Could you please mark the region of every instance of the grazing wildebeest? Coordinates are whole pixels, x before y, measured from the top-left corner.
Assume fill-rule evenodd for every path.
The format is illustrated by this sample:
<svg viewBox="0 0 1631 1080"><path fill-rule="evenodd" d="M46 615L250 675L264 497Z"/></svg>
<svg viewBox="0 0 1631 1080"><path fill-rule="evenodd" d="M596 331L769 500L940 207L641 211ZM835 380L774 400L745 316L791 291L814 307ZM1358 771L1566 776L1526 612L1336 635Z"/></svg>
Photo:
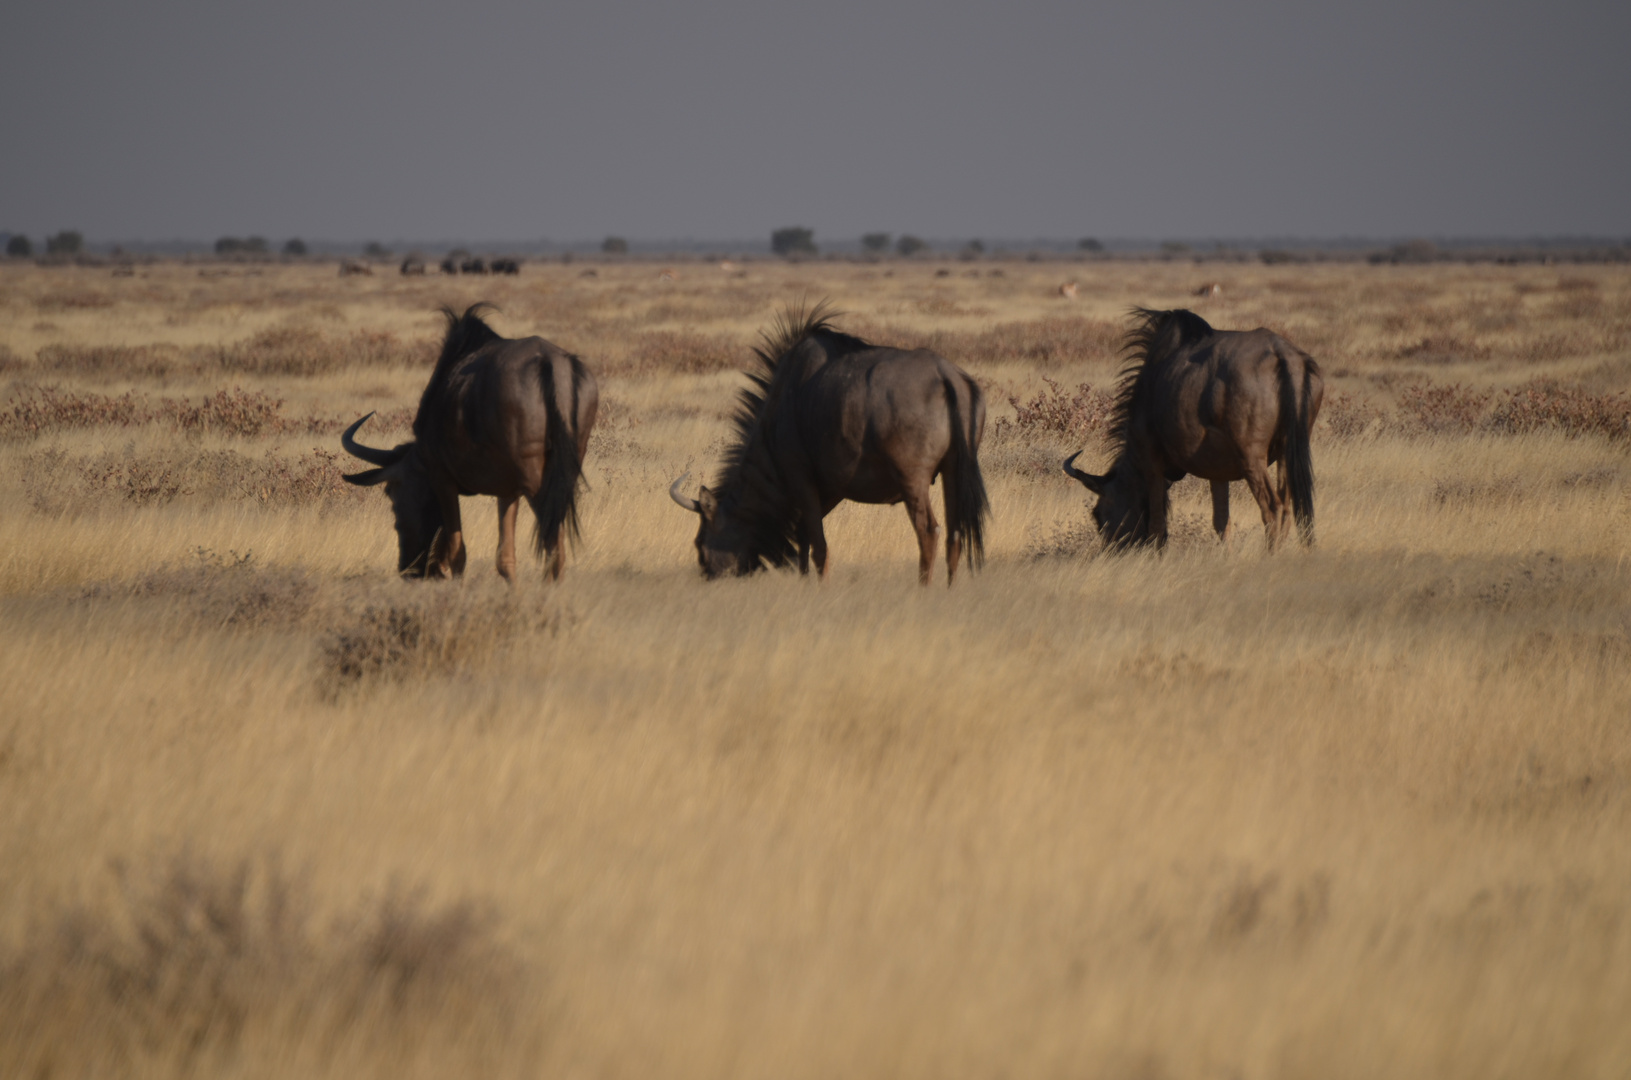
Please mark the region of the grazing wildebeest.
<svg viewBox="0 0 1631 1080"><path fill-rule="evenodd" d="M1309 437L1324 396L1320 366L1306 353L1270 330L1218 331L1188 310L1158 311L1139 308L1127 339L1128 363L1123 370L1109 427L1114 460L1106 475L1092 475L1074 467L1079 451L1064 462L1064 471L1099 496L1093 514L1099 533L1113 545L1167 542L1168 486L1188 473L1211 481L1214 527L1222 539L1229 529L1229 482L1244 479L1260 507L1271 549L1289 530L1293 514L1304 543L1313 543L1313 474ZM1267 466L1279 462L1277 482L1271 485Z"/></svg>
<svg viewBox="0 0 1631 1080"><path fill-rule="evenodd" d="M490 270L493 274L518 275L520 267L520 260L513 257L499 257L491 260L489 266Z"/></svg>
<svg viewBox="0 0 1631 1080"><path fill-rule="evenodd" d="M830 567L822 520L841 500L880 504L905 503L920 546L920 581L930 582L940 528L930 507L930 488L937 475L943 478L948 585L965 553L971 569L983 561L983 520L990 512L976 454L986 421L982 394L973 379L933 352L879 347L833 329L829 307L820 303L808 312L787 311L765 337L757 371L748 374L754 387L742 391L734 420L736 432L716 488L703 487L695 500L680 494L684 475L669 488L672 499L701 518L695 543L703 573L709 578L789 565L796 556L800 571L807 574L811 554L823 578Z"/></svg>
<svg viewBox="0 0 1631 1080"><path fill-rule="evenodd" d="M549 574L558 580L564 565L563 529L575 537L577 526L576 498L584 456L598 407L597 382L579 358L540 338L503 339L480 317L487 305L476 304L460 315L444 307L448 327L442 350L413 422L414 439L387 451L358 444L353 436L372 413L353 423L341 437L347 452L378 467L344 477L350 483L367 486L383 483L392 503L399 544L399 572L409 576L444 577L462 573L465 563L458 496L465 495L497 496L500 532L496 569L506 580L514 580L517 505L524 497L536 516L535 553L549 553Z"/></svg>
<svg viewBox="0 0 1631 1080"><path fill-rule="evenodd" d="M451 254L442 260L439 265L440 272L445 275L456 275L459 271L459 263Z"/></svg>
<svg viewBox="0 0 1631 1080"><path fill-rule="evenodd" d="M460 265L461 272L467 274L487 274L488 270L485 260L480 257L471 257L462 261Z"/></svg>

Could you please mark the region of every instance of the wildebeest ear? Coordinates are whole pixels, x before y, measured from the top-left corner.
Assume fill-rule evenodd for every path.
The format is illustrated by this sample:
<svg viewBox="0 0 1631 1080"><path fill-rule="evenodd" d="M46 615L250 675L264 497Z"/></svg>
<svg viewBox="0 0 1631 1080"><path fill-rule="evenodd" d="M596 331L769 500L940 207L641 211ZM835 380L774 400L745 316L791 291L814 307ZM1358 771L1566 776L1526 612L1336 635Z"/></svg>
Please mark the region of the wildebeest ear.
<svg viewBox="0 0 1631 1080"><path fill-rule="evenodd" d="M718 507L718 500L717 495L705 486L700 489L698 501L701 514L706 518L712 518Z"/></svg>
<svg viewBox="0 0 1631 1080"><path fill-rule="evenodd" d="M348 483L358 486L373 486L385 482L390 467L380 467L352 474L343 474L342 478Z"/></svg>

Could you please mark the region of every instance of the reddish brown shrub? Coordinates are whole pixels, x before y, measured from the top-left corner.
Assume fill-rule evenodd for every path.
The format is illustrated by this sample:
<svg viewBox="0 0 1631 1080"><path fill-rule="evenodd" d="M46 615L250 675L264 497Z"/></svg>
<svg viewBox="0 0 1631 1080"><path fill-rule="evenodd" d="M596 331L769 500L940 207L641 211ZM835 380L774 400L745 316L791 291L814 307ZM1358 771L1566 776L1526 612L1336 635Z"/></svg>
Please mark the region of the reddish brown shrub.
<svg viewBox="0 0 1631 1080"><path fill-rule="evenodd" d="M1384 412L1369 400L1347 392L1336 392L1325 397L1319 418L1331 435L1338 438L1354 438L1366 433L1383 420Z"/></svg>
<svg viewBox="0 0 1631 1080"><path fill-rule="evenodd" d="M1404 431L1410 434L1463 433L1475 430L1481 426L1492 395L1454 384L1419 383L1407 386L1399 394L1399 422Z"/></svg>
<svg viewBox="0 0 1631 1080"><path fill-rule="evenodd" d="M1594 434L1617 440L1631 439L1631 397L1623 393L1593 394L1581 389L1563 386L1555 381L1542 379L1504 393L1487 422L1492 430L1515 434L1523 434L1543 430L1558 430L1570 436Z"/></svg>
<svg viewBox="0 0 1631 1080"><path fill-rule="evenodd" d="M999 418L992 435L995 439L1016 438L1024 441L1046 436L1055 436L1075 443L1103 435L1115 400L1113 394L1095 389L1088 383L1079 384L1073 395L1057 381L1042 375L1046 387L1026 403L1015 394L1007 397L1017 413L1013 419Z"/></svg>

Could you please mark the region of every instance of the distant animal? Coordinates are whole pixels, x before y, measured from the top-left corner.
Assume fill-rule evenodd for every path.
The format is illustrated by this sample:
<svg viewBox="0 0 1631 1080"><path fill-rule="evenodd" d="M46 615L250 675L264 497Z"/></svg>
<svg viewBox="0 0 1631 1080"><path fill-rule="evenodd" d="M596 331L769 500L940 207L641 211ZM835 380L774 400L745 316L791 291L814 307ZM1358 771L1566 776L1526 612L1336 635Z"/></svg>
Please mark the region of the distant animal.
<svg viewBox="0 0 1631 1080"><path fill-rule="evenodd" d="M372 275L372 266L367 262L360 259L347 258L341 260L339 267L339 276Z"/></svg>
<svg viewBox="0 0 1631 1080"><path fill-rule="evenodd" d="M807 574L811 557L823 578L830 569L823 519L841 500L882 505L904 502L919 544L919 581L929 583L942 530L930 507L930 489L937 475L943 482L948 585L964 556L972 570L983 561L983 523L990 511L977 456L986 419L980 387L964 372L931 351L880 347L834 329L832 310L823 302L806 311L788 309L765 335L750 389L742 390L720 480L694 498L680 494L686 475L671 484L670 497L700 518L695 543L702 572L708 579L796 563Z"/></svg>
<svg viewBox="0 0 1631 1080"><path fill-rule="evenodd" d="M488 268L484 259L480 257L471 257L463 260L460 265L461 272L465 274L488 274Z"/></svg>
<svg viewBox="0 0 1631 1080"><path fill-rule="evenodd" d="M1070 299L1076 299L1078 294L1078 287L1076 281L1072 281L1061 284L1058 289L1059 296Z"/></svg>
<svg viewBox="0 0 1631 1080"><path fill-rule="evenodd" d="M424 257L416 254L409 254L400 265L400 273L405 276L410 275L423 275L427 272Z"/></svg>
<svg viewBox="0 0 1631 1080"><path fill-rule="evenodd" d="M520 260L513 257L501 257L490 260L489 269L494 274L518 275L520 268Z"/></svg>
<svg viewBox="0 0 1631 1080"><path fill-rule="evenodd" d="M658 280L668 282L672 282L675 278L675 274L673 268L664 268L658 272Z"/></svg>
<svg viewBox="0 0 1631 1080"><path fill-rule="evenodd" d="M597 381L579 358L538 337L511 340L499 336L481 317L487 305L478 303L460 314L443 307L447 330L439 359L423 394L413 426L414 439L387 451L358 443L354 437L373 412L356 421L341 435L344 450L376 467L343 478L360 487L383 484L392 504L398 541L398 571L408 577L445 577L462 574L466 560L459 506L460 495L490 495L498 497L499 535L497 570L506 580L514 581L517 505L524 497L535 514L534 552L548 555L548 573L558 580L565 564L562 532L577 535L577 499L583 460L598 408Z"/></svg>
<svg viewBox="0 0 1631 1080"><path fill-rule="evenodd" d="M1313 543L1314 484L1309 437L1324 397L1320 367L1312 357L1270 330L1219 331L1189 310L1160 311L1134 308L1126 346L1129 361L1123 369L1110 422L1113 461L1106 475L1093 475L1074 466L1080 452L1065 460L1063 470L1099 497L1092 513L1098 531L1111 545L1165 544L1168 536L1168 490L1171 483L1192 474L1211 482L1214 527L1221 539L1229 532L1229 482L1244 479L1260 508L1271 549L1290 531L1292 517L1305 544ZM1268 466L1279 463L1276 482L1269 481Z"/></svg>
<svg viewBox="0 0 1631 1080"><path fill-rule="evenodd" d="M1194 294L1199 297L1211 297L1221 295L1223 291L1223 287L1218 282L1204 284L1197 289Z"/></svg>
<svg viewBox="0 0 1631 1080"><path fill-rule="evenodd" d="M450 255L442 260L439 265L440 272L445 275L456 275L459 271L459 265L457 260Z"/></svg>

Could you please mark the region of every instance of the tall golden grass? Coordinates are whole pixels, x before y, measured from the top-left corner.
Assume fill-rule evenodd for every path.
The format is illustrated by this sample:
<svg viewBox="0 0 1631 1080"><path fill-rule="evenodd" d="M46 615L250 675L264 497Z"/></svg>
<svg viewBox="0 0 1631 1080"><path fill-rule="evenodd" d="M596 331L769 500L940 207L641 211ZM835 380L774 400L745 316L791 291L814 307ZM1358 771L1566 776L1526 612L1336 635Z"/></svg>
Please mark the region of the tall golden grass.
<svg viewBox="0 0 1631 1080"><path fill-rule="evenodd" d="M1174 263L1073 265L1079 300L1062 299L1050 264L905 265L749 264L745 276L687 263L665 282L648 266L529 266L517 280L345 278L308 266L202 280L190 266L158 264L119 280L85 267L0 269L0 815L0 1076L34 1076L1619 1077L1631 1070L1631 451L1612 423L1631 380L1631 274L1614 268L1289 266L1205 270ZM987 568L949 590L915 585L913 536L900 507L841 507L828 522L835 571L825 584L786 573L704 584L696 573L692 520L663 495L680 471L708 474L725 440L737 364L779 304L831 295L852 327L888 341L931 344L984 381L993 414L982 456L994 509ZM583 538L560 585L497 582L492 502L468 501L469 576L446 586L398 582L385 499L339 483L333 423L374 408L404 419L422 386L440 301L496 300L502 332L545 335L598 367L605 407L587 467ZM1236 492L1237 536L1216 543L1204 484L1180 483L1167 553L1102 554L1061 457L1096 440L1096 392L1113 385L1119 318L1131 304L1194 306L1219 327L1274 326L1322 359L1335 412L1315 433L1319 546L1266 555L1254 505ZM1224 291L1195 301L1202 275Z"/></svg>

